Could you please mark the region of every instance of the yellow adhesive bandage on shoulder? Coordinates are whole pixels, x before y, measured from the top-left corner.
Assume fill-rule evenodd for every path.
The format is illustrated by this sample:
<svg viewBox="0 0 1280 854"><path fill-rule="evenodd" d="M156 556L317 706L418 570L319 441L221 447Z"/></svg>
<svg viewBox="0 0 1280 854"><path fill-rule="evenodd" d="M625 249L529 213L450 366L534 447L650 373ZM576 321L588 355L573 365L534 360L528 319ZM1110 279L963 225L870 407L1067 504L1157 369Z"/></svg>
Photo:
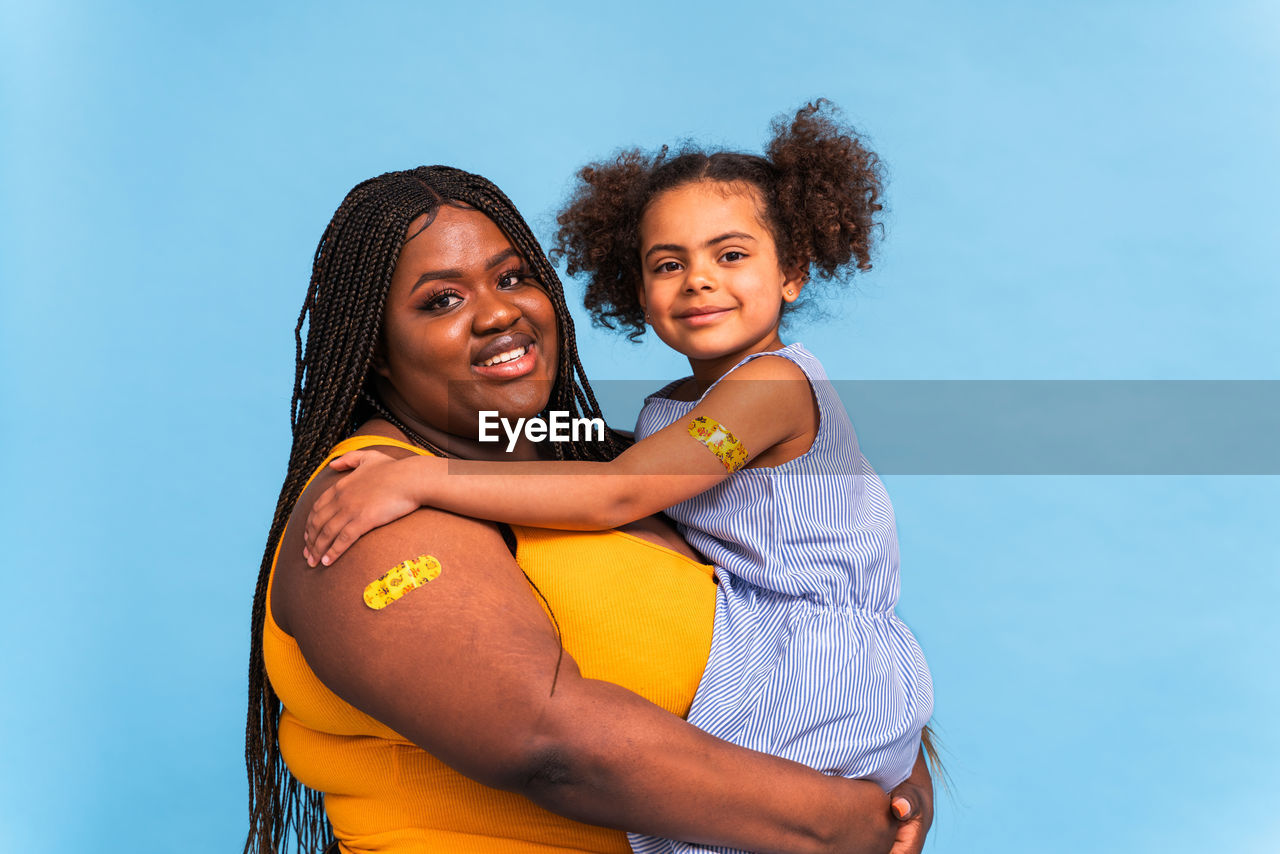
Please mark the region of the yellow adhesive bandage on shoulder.
<svg viewBox="0 0 1280 854"><path fill-rule="evenodd" d="M748 452L736 436L714 419L701 416L691 422L688 429L689 434L708 448L722 463L729 472L734 472L742 468L748 460Z"/></svg>
<svg viewBox="0 0 1280 854"><path fill-rule="evenodd" d="M363 600L370 609L380 610L400 598L411 590L426 584L440 575L442 567L438 559L429 555L421 555L399 564L377 579L367 585L363 592Z"/></svg>

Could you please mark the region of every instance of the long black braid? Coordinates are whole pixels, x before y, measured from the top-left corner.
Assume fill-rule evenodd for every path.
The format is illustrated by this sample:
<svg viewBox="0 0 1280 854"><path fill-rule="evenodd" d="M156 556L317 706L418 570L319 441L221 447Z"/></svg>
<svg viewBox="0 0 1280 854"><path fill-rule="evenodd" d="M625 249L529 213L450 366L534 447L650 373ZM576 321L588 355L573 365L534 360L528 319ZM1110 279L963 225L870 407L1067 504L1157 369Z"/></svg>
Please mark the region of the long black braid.
<svg viewBox="0 0 1280 854"><path fill-rule="evenodd" d="M321 794L302 785L283 764L278 745L280 702L266 677L262 651L267 588L276 546L308 478L337 443L378 412L363 396L376 396L368 375L381 332L385 302L396 263L411 222L425 214L430 222L442 204L472 207L493 220L527 261L552 302L560 331L558 370L548 407L579 417L603 417L579 361L572 322L559 279L528 226L505 194L485 178L450 167L432 166L385 174L359 184L346 196L322 236L316 252L310 284L295 328L296 368L291 404L292 445L287 474L280 492L261 565L252 609L246 752L249 787L250 827L245 847L247 854L275 854L288 846L292 835L297 852L317 852L333 844L332 830L324 814ZM576 441L553 444L559 458L609 461L626 447L627 439L609 430L603 442Z"/></svg>

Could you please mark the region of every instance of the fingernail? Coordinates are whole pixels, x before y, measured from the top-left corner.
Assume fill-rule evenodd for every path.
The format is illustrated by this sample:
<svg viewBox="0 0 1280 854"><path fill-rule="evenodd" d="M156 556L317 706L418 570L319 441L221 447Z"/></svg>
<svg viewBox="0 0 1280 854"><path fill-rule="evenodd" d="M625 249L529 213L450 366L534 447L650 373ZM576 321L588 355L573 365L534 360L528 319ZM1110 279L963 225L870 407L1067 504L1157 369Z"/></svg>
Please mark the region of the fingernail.
<svg viewBox="0 0 1280 854"><path fill-rule="evenodd" d="M327 555L321 559L321 563L326 566L329 566L332 562L330 557Z"/></svg>
<svg viewBox="0 0 1280 854"><path fill-rule="evenodd" d="M893 801L891 805L894 812L899 819L903 819L909 814L911 810L909 801L903 798L898 798Z"/></svg>

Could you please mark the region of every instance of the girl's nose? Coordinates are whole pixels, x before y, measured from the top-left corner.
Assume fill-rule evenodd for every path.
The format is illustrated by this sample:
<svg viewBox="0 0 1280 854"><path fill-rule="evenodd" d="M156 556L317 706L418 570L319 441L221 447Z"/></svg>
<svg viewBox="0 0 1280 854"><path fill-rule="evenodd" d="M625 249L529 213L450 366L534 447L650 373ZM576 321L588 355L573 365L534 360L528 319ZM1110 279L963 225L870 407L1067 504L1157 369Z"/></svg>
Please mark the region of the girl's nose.
<svg viewBox="0 0 1280 854"><path fill-rule="evenodd" d="M690 267L686 276L685 283L685 291L691 293L698 291L713 290L715 287L715 280L710 270L700 265L695 267Z"/></svg>

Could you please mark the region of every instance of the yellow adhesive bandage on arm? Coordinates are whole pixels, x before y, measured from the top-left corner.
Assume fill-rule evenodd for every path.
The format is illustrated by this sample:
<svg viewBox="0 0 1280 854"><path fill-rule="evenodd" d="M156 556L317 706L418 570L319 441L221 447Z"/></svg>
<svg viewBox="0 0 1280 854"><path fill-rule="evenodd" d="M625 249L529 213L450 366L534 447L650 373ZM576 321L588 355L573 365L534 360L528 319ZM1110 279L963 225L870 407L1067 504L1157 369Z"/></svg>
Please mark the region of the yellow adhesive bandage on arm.
<svg viewBox="0 0 1280 854"><path fill-rule="evenodd" d="M688 430L689 434L712 451L730 473L734 472L742 468L748 460L748 452L736 436L714 419L701 416L691 421Z"/></svg>
<svg viewBox="0 0 1280 854"><path fill-rule="evenodd" d="M411 590L424 585L439 576L442 568L437 558L429 555L421 555L398 564L378 579L369 583L363 591L363 600L370 609L380 610L400 598Z"/></svg>

